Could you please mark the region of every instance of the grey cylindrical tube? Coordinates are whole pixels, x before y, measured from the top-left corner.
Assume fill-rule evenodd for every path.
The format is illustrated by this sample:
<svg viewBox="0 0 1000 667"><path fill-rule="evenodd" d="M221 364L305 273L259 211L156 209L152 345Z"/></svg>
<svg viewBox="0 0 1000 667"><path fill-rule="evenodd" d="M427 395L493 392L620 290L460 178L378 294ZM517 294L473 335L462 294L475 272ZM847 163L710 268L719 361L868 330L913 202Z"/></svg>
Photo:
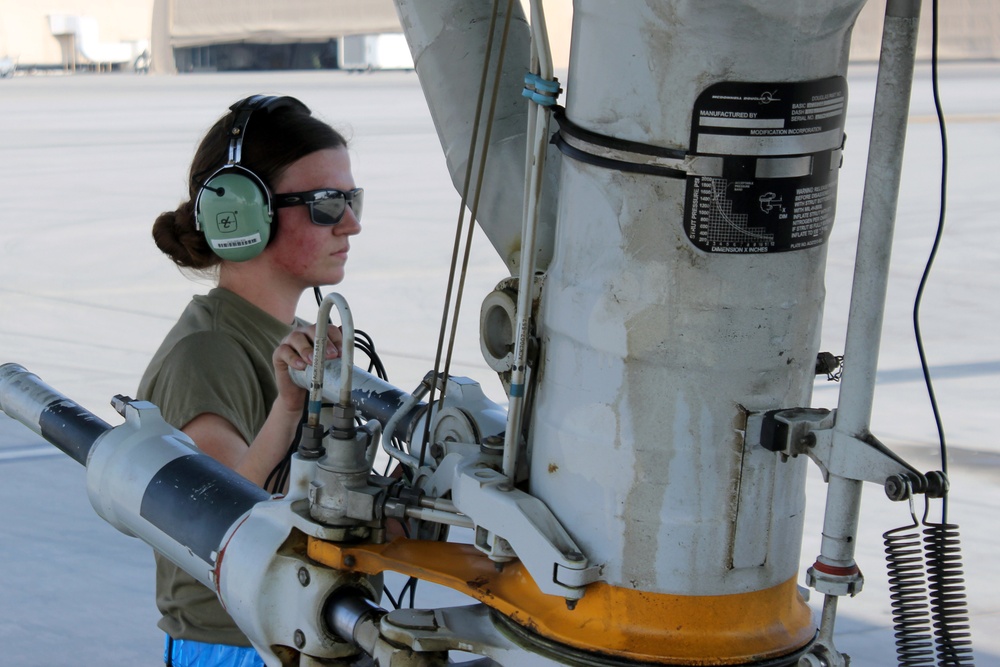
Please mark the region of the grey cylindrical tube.
<svg viewBox="0 0 1000 667"><path fill-rule="evenodd" d="M0 366L0 409L45 439L79 463L85 466L93 444L110 429L110 425L81 406L47 385L41 379L18 364L10 363Z"/></svg>
<svg viewBox="0 0 1000 667"><path fill-rule="evenodd" d="M366 619L376 615L381 615L386 612L360 592L346 590L341 593L332 597L328 602L324 610L324 619L328 628L345 641L355 643L355 633L358 625Z"/></svg>

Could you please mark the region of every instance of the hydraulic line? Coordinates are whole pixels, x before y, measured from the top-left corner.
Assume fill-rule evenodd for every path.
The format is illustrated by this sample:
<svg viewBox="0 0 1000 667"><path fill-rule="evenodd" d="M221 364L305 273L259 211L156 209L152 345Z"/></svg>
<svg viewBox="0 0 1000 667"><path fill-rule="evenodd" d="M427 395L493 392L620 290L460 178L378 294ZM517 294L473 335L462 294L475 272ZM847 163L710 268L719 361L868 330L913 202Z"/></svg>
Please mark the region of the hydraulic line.
<svg viewBox="0 0 1000 667"><path fill-rule="evenodd" d="M354 366L354 325L349 305L339 293L330 293L322 300L317 317L313 357L313 373L310 385L308 426L316 427L319 423L319 415L322 405L322 393L325 364L324 363L326 346L328 341L329 315L334 305L338 308L343 336L341 355L341 368L339 405L351 405L352 377Z"/></svg>
<svg viewBox="0 0 1000 667"><path fill-rule="evenodd" d="M445 380L449 374L457 325L471 249L471 245L488 154L491 132L495 114L502 69L498 63L503 63L514 3L508 0L490 102L485 125L485 132L479 157L475 188L470 209L471 221L466 234L462 267L455 299L455 306L443 371ZM472 172L479 143L478 135L490 64L499 0L494 0L488 43L486 47L479 94L470 142L468 162L461 199L451 266L434 367L435 378L439 375L450 307L464 224L465 211L472 182ZM426 421L419 459L423 463L430 434L430 413ZM435 401L434 386L432 382L428 402L432 410ZM440 400L444 400L445 382Z"/></svg>
<svg viewBox="0 0 1000 667"><path fill-rule="evenodd" d="M948 166L948 148L946 124L940 98L938 67L939 33L939 0L933 0L931 20L932 35L931 42L931 80L935 110L938 121L941 146L941 169L938 222L935 236L914 300L912 319L915 341L929 400L938 434L942 471L946 476L948 472L947 444L943 422L933 384L920 325L920 310L925 289L939 248L943 237L947 196ZM948 498L946 494L942 501L942 522L948 523Z"/></svg>
<svg viewBox="0 0 1000 667"><path fill-rule="evenodd" d="M511 376L507 427L505 433L503 472L511 480L515 479L524 403L528 333L530 329L535 266L537 229L545 160L551 116L550 112L539 108L539 104L529 104L528 135L526 157L526 174L530 174L525 189L521 255L515 336L514 359ZM550 80L554 77L543 9L540 0L531 0L532 28L532 69L541 79Z"/></svg>
<svg viewBox="0 0 1000 667"><path fill-rule="evenodd" d="M397 424L404 415L412 415L413 411L419 404L421 398L430 390L429 382L424 382L412 393L406 397L395 412L386 423L385 430L387 435L382 441L383 450L391 457L395 459L415 472L423 464L420 459L392 445L391 441L397 430ZM425 443L429 436L429 424L425 424L424 437ZM428 410L427 421L429 422L430 415Z"/></svg>

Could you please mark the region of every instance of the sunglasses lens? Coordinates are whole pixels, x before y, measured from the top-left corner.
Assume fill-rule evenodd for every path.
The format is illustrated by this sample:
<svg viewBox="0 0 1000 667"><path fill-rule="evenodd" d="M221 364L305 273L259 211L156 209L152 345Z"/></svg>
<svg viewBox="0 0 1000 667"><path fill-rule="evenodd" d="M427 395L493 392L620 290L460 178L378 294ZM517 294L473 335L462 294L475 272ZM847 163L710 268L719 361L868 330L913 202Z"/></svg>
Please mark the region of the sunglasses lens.
<svg viewBox="0 0 1000 667"><path fill-rule="evenodd" d="M355 217L360 221L362 213L364 193L363 189L359 188L352 191L353 196L350 205Z"/></svg>
<svg viewBox="0 0 1000 667"><path fill-rule="evenodd" d="M360 219L363 200L363 190L359 188L347 193L336 191L329 191L329 196L324 199L319 199L310 203L310 208L312 220L315 224L326 225L333 225L339 222L345 213L346 206L350 205L356 218Z"/></svg>
<svg viewBox="0 0 1000 667"><path fill-rule="evenodd" d="M312 220L315 224L326 225L333 225L340 221L345 211L345 199L342 193L338 196L329 198L310 203L310 208Z"/></svg>

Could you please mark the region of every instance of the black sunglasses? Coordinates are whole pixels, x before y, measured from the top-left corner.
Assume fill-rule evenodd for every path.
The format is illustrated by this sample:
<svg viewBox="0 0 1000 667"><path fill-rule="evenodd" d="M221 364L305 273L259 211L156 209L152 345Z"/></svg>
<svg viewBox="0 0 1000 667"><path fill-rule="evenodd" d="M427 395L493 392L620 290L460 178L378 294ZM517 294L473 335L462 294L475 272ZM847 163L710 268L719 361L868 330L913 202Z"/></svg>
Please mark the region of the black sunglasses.
<svg viewBox="0 0 1000 667"><path fill-rule="evenodd" d="M338 223L346 211L346 207L350 206L356 218L360 220L362 212L364 190L361 187L348 191L343 191L335 189L322 189L304 192L279 194L274 196L275 207L279 208L303 205L308 206L311 220L314 224L330 226Z"/></svg>

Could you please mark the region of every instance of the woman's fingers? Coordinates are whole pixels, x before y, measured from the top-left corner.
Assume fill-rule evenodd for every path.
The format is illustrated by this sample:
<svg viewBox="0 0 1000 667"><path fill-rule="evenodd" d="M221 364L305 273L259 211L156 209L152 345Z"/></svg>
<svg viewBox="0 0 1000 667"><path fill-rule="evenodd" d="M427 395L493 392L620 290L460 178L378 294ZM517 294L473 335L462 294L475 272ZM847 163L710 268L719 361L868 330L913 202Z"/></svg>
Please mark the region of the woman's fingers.
<svg viewBox="0 0 1000 667"><path fill-rule="evenodd" d="M341 327L330 327L328 330L328 342L326 346L325 355L327 359L339 358L342 348L343 338Z"/></svg>
<svg viewBox="0 0 1000 667"><path fill-rule="evenodd" d="M308 326L300 326L294 330L280 343L275 355L275 361L279 360L290 367L302 370L312 363L315 345L314 340L315 332L313 328ZM324 355L325 359L334 359L340 356L343 336L340 327L329 327Z"/></svg>
<svg viewBox="0 0 1000 667"><path fill-rule="evenodd" d="M305 369L311 360L311 349L307 357L303 357L300 351L295 346L293 341L286 339L276 349L273 356L273 362L276 370L283 370L282 366L294 368L300 370Z"/></svg>
<svg viewBox="0 0 1000 667"><path fill-rule="evenodd" d="M304 391L293 382L288 374L288 369L304 370L313 362L315 330L312 326L303 325L296 328L283 339L273 353L272 360L278 382L279 398L291 409L299 409ZM332 326L328 328L324 356L326 360L338 358L341 352L343 336L340 328Z"/></svg>

